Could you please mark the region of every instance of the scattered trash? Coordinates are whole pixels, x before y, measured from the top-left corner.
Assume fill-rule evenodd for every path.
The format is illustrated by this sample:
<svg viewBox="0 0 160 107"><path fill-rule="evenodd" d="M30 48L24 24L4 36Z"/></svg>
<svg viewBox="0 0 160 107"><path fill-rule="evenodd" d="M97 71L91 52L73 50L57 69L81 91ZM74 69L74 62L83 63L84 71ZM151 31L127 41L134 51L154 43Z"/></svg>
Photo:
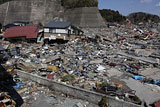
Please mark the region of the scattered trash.
<svg viewBox="0 0 160 107"><path fill-rule="evenodd" d="M45 91L38 86L33 82L29 83L27 82L25 83L23 79L14 75L17 69L25 72L30 73L49 79L66 84L85 89L102 93L108 95L112 96L119 100L127 101L138 104L142 102L134 99L140 99L138 94L134 95L136 94L132 91L138 91L130 89L124 80L128 80L129 77L136 81L153 88L152 84L153 85L160 86L160 75L159 70L160 50L160 43L159 45L160 38L156 28L150 28L150 26L140 27L139 26L130 24L129 26L125 25L118 25L113 27L105 28L84 28L83 30L86 36L85 38L81 39L73 39L65 43L60 44L60 43L39 44L22 42L20 43L12 43L2 40L1 44L3 48L0 47L0 57L2 58L2 62L8 72L13 75L14 84L11 85L12 89L14 87L18 92L18 93L22 94L26 101L30 98L29 93L40 95L41 94L40 90L45 93ZM82 107L85 105L78 103L75 105L78 107ZM33 89L34 85L36 87Z"/></svg>

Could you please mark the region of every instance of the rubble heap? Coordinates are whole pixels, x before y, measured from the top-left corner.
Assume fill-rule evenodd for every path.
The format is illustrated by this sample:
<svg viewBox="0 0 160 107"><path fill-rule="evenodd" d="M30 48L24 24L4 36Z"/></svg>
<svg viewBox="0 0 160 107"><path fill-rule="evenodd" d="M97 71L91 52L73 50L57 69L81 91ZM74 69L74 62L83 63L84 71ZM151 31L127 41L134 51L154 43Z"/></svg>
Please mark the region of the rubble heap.
<svg viewBox="0 0 160 107"><path fill-rule="evenodd" d="M19 43L10 43L2 40L2 44L8 49L8 60L5 65L9 72L13 67L15 72L17 68L18 69L30 73L41 76L45 78L51 79L55 81L90 90L102 93L107 95L114 96L115 98L120 100L132 102L141 105L144 101L147 105L152 104L160 99L160 92L159 88L160 84L160 75L159 71L160 57L160 47L159 43L160 39L160 35L155 27L142 27L134 25L126 24L128 25L120 25L114 26L107 28L94 28L90 29L88 28L84 29L86 35L86 39L80 39L72 40L65 44L47 44L43 46L39 44Z"/></svg>

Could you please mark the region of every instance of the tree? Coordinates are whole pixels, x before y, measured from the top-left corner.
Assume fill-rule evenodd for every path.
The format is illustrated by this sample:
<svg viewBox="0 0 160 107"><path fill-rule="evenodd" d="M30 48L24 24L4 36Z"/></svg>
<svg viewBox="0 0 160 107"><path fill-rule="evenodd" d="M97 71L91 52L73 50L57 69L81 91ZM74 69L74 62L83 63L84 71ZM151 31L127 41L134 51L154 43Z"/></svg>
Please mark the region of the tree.
<svg viewBox="0 0 160 107"><path fill-rule="evenodd" d="M146 13L140 12L136 12L138 13L133 13L128 16L129 20L131 20L132 23L136 23L145 22L151 22L149 21L157 23L160 22L160 17L156 15Z"/></svg>
<svg viewBox="0 0 160 107"><path fill-rule="evenodd" d="M62 7L63 6L66 8L72 8L85 7L97 7L98 5L98 1L96 0L61 0Z"/></svg>
<svg viewBox="0 0 160 107"><path fill-rule="evenodd" d="M121 23L126 21L126 17L121 15L119 12L120 11L116 11L108 9L102 9L104 10L100 10L100 12L103 18L108 22L116 22Z"/></svg>
<svg viewBox="0 0 160 107"><path fill-rule="evenodd" d="M0 4L2 4L9 1L14 1L12 0L0 0Z"/></svg>

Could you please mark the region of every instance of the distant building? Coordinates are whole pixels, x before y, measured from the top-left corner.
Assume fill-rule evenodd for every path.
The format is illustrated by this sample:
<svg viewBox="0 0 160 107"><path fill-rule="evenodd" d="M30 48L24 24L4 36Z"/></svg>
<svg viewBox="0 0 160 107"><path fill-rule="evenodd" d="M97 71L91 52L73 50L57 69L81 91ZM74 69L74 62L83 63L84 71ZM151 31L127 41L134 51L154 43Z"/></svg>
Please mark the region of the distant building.
<svg viewBox="0 0 160 107"><path fill-rule="evenodd" d="M44 39L47 40L55 40L59 39L64 40L68 40L76 38L82 38L84 33L83 31L71 24L73 23L70 22L50 22L44 26Z"/></svg>
<svg viewBox="0 0 160 107"><path fill-rule="evenodd" d="M36 25L32 25L20 26L10 27L12 28L7 29L3 37L4 38L7 40L12 42L16 41L20 41L35 42L41 42L43 39L43 29L40 29L39 25L37 23Z"/></svg>

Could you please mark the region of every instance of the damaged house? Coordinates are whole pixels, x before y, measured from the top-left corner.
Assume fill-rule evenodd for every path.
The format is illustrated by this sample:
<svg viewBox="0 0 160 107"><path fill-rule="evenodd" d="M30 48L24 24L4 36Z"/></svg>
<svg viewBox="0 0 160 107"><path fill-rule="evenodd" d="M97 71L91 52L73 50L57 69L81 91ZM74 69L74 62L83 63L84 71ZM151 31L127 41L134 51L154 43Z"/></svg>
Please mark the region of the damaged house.
<svg viewBox="0 0 160 107"><path fill-rule="evenodd" d="M82 38L84 33L83 31L71 24L73 23L70 22L50 22L44 26L44 39L49 41L52 40L68 40L76 38Z"/></svg>
<svg viewBox="0 0 160 107"><path fill-rule="evenodd" d="M42 30L38 24L34 25L32 25L20 26L10 27L12 28L7 29L3 37L7 40L11 42L17 41L15 42L19 41L34 42L39 42L43 41L43 28Z"/></svg>

